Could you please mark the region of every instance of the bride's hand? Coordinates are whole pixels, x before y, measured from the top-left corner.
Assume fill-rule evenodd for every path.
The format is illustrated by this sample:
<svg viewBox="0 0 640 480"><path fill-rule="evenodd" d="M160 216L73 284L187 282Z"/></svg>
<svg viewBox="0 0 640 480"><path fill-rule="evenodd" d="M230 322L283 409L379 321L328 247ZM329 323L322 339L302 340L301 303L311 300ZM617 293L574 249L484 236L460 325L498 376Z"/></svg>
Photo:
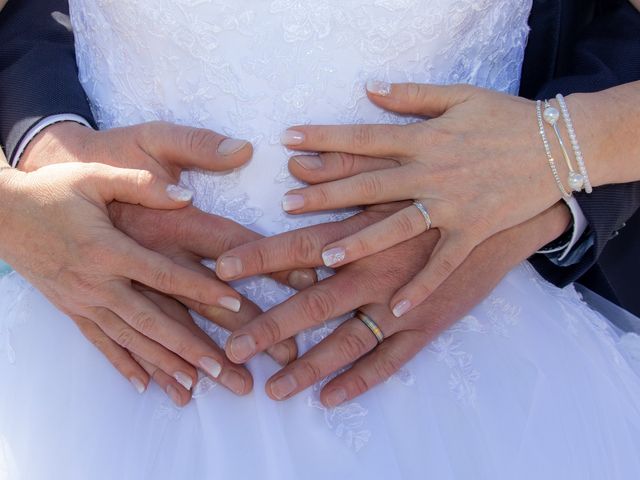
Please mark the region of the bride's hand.
<svg viewBox="0 0 640 480"><path fill-rule="evenodd" d="M440 239L426 267L392 297L390 304L395 315L401 316L424 301L456 269L475 247L495 233L528 220L556 203L561 197L549 169L539 136L534 103L524 99L464 85L444 86L370 83L369 99L389 111L435 118L404 126L386 125L342 126L299 126L285 132L283 142L293 149L320 152L345 152L341 155L297 156L289 164L296 175L317 185L288 192L282 205L290 214L404 200L417 200L427 209L432 227L440 230ZM340 266L381 251L421 234L427 229L428 221L418 207L410 205L390 217L363 230L324 246L322 257L327 266Z"/></svg>

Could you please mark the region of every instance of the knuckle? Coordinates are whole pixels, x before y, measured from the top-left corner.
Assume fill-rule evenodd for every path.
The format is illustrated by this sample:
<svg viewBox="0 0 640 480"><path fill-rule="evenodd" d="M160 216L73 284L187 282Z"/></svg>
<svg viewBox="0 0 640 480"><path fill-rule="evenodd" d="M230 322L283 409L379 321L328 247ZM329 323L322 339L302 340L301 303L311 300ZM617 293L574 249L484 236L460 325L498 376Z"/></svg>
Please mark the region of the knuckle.
<svg viewBox="0 0 640 480"><path fill-rule="evenodd" d="M325 321L333 317L334 306L336 303L334 296L326 290L318 288L308 291L302 304L303 313L306 318L318 322Z"/></svg>
<svg viewBox="0 0 640 480"><path fill-rule="evenodd" d="M397 372L403 365L403 364L396 356L391 354L388 351L385 356L374 363L373 368L376 375L380 380L386 380Z"/></svg>
<svg viewBox="0 0 640 480"><path fill-rule="evenodd" d="M314 363L310 361L303 360L299 360L296 367L296 376L302 380L301 384L306 385L313 384L321 380L323 377L321 369Z"/></svg>
<svg viewBox="0 0 640 480"><path fill-rule="evenodd" d="M191 128L186 132L185 139L186 148L193 152L201 151L206 150L211 150L212 143L212 139L211 134L207 131L203 129Z"/></svg>
<svg viewBox="0 0 640 480"><path fill-rule="evenodd" d="M373 130L369 127L365 125L361 125L354 128L353 136L352 140L355 147L358 148L364 148L368 147L373 144L375 137Z"/></svg>
<svg viewBox="0 0 640 480"><path fill-rule="evenodd" d="M412 216L404 212L396 217L394 222L393 231L395 231L402 236L403 240L404 239L412 238L417 232L416 222ZM426 225L426 223L421 219L421 224Z"/></svg>
<svg viewBox="0 0 640 480"><path fill-rule="evenodd" d="M337 164L340 169L340 171L346 175L350 175L356 171L357 167L357 163L356 158L354 155L346 153L337 153L338 160Z"/></svg>
<svg viewBox="0 0 640 480"><path fill-rule="evenodd" d="M259 325L259 330L258 338L264 339L268 344L274 344L280 342L282 339L282 331L279 324L273 317L269 315L265 315L262 322Z"/></svg>
<svg viewBox="0 0 640 480"><path fill-rule="evenodd" d="M349 389L354 395L352 396L357 396L362 394L369 390L370 386L367 380L360 373L352 372L349 379Z"/></svg>
<svg viewBox="0 0 640 480"><path fill-rule="evenodd" d="M175 275L171 268L159 267L152 274L153 286L159 290L166 292L174 292L176 284L176 280Z"/></svg>
<svg viewBox="0 0 640 480"><path fill-rule="evenodd" d="M138 311L133 314L130 319L130 324L137 330L143 334L147 336L147 334L155 329L156 323L156 319L154 315L150 312L146 311Z"/></svg>
<svg viewBox="0 0 640 480"><path fill-rule="evenodd" d="M362 197L365 202L374 201L378 199L384 190L384 186L382 181L380 177L376 175L363 175L359 180L358 184L358 188Z"/></svg>
<svg viewBox="0 0 640 480"><path fill-rule="evenodd" d="M292 251L296 265L305 265L316 260L320 257L320 252L321 248L317 241L316 237L314 235L301 231L293 236L290 253Z"/></svg>
<svg viewBox="0 0 640 480"><path fill-rule="evenodd" d="M122 347L128 350L130 350L134 345L136 335L131 329L125 328L120 331L116 336L115 341Z"/></svg>
<svg viewBox="0 0 640 480"><path fill-rule="evenodd" d="M369 351L369 347L366 341L362 339L359 335L353 332L344 335L339 344L339 349L340 353L345 360L353 361L359 358Z"/></svg>

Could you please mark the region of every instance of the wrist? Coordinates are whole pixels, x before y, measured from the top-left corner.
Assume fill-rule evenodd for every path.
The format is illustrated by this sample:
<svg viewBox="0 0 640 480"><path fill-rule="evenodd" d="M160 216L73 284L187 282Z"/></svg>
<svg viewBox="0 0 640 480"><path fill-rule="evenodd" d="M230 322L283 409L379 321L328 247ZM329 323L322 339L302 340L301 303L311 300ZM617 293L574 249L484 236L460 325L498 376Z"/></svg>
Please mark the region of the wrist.
<svg viewBox="0 0 640 480"><path fill-rule="evenodd" d="M62 121L48 126L36 135L24 150L18 166L20 170L27 172L33 171L45 166L59 163L76 162L81 158L87 158L87 155L80 155L81 151L85 150L90 144L89 140L96 131L90 128L73 121Z"/></svg>

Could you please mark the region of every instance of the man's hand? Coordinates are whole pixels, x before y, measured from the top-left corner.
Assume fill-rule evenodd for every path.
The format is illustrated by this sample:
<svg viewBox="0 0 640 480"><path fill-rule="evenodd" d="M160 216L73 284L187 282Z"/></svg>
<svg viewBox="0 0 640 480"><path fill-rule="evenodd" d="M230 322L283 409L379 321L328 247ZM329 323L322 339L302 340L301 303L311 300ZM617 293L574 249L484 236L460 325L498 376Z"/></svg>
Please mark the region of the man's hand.
<svg viewBox="0 0 640 480"><path fill-rule="evenodd" d="M21 249L9 249L5 256L11 258L11 263L75 320L83 332L140 391L147 387L149 371L154 371L154 378L173 378L170 398L183 404L190 398L189 390L197 378L196 365L239 395L251 391L251 378L246 370L229 363L222 352L192 322L169 316L164 305L171 302L156 295L143 296L132 287L130 280L173 295L229 329L256 316L260 311L247 300L241 302L238 293L219 282L211 272L200 264L201 258L215 258L222 250L260 237L256 234L232 222L205 214L192 207L173 212L113 201L108 207L111 218L129 237L112 227L103 204L90 205L92 215L99 219L101 228L92 230L89 222L70 207L81 208L86 202L83 198L60 206L56 215L47 215L51 225L46 234L29 235L34 227L20 226L15 231L28 233ZM153 172L160 181L176 183L182 168L225 169L240 165L251 156L251 146L245 142L226 138L209 131L158 123L99 132L71 123L63 123L48 128L34 140L21 159L20 168L30 172L26 178L43 178L48 170L42 165L77 161L141 168ZM102 305L80 315L64 303L80 295L71 284L54 275L50 279L35 267L48 262L53 271L67 269L68 257L76 261L73 279L92 288L81 296L84 303ZM12 204L5 211L18 221L25 219L38 223L38 218L27 213L33 195L46 193L48 189L36 187L25 199L11 195ZM272 355L283 364L296 355L295 342L289 341L272 349ZM293 274L280 274L280 280L296 280L299 286L314 280L306 271ZM111 291L111 283L103 281L100 272L106 275L118 273L122 278L121 291ZM67 252L63 256L53 248L56 241L65 246ZM52 186L63 194L67 186L61 181ZM119 266L127 266L129 277L115 270ZM184 284L185 280L196 278L178 291L172 286ZM223 301L214 293L221 288L224 293ZM147 256L146 271L138 264ZM69 225L62 229L59 217L64 218ZM96 301L109 294L110 302ZM173 269L165 273L168 264Z"/></svg>

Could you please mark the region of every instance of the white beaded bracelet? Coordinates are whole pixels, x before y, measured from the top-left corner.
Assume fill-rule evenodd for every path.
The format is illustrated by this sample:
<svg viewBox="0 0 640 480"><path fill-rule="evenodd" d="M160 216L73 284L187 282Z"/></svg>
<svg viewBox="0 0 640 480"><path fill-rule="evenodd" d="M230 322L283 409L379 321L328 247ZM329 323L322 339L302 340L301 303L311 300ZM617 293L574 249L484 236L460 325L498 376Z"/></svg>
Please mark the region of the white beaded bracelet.
<svg viewBox="0 0 640 480"><path fill-rule="evenodd" d="M584 187L585 192L588 194L592 193L593 189L587 171L582 152L578 143L576 134L566 102L562 94L557 94L556 99L559 103L561 112L565 123L575 156L578 167Z"/></svg>
<svg viewBox="0 0 640 480"><path fill-rule="evenodd" d="M552 107L549 101L545 100L544 105L543 118L547 124L551 126L558 142L564 159L569 171L569 174L567 180L572 191L579 192L583 189L584 183L583 176L575 171L573 164L559 130L558 125L558 121L560 117L560 113L557 108Z"/></svg>
<svg viewBox="0 0 640 480"><path fill-rule="evenodd" d="M542 101L538 100L536 103L536 110L539 129L539 133L542 139L549 166L557 185L565 200L571 198L571 194L567 191L562 182L559 174L555 160L552 154L548 139L545 130L542 109Z"/></svg>

